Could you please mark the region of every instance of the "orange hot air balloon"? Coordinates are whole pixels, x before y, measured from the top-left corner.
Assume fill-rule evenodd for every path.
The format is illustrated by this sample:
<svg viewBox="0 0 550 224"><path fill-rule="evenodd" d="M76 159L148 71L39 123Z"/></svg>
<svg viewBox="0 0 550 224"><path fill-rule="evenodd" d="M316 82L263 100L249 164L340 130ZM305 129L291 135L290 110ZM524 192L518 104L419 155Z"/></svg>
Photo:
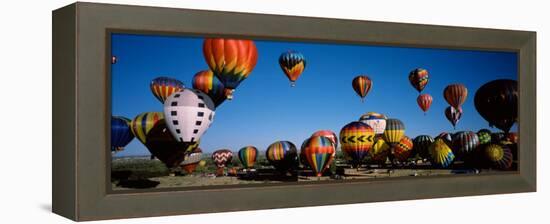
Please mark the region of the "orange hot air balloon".
<svg viewBox="0 0 550 224"><path fill-rule="evenodd" d="M258 56L257 49L253 41L251 40L230 39L220 38L205 38L203 45L203 54L206 62L219 80L220 80L227 90L227 97L230 101L234 91L243 80L247 78L254 68L256 64Z"/></svg>
<svg viewBox="0 0 550 224"><path fill-rule="evenodd" d="M288 51L286 52L281 54L279 58L279 63L281 67L281 68L291 83L291 87L295 86L296 79L297 80L304 70L306 66L306 61L304 57L300 52L294 51Z"/></svg>
<svg viewBox="0 0 550 224"><path fill-rule="evenodd" d="M444 94L443 94L445 99L448 103L450 105L456 109L461 109L461 105L465 102L468 94L468 91L466 87L462 84L452 84L447 86L444 90Z"/></svg>
<svg viewBox="0 0 550 224"><path fill-rule="evenodd" d="M364 99L372 88L372 83L371 79L368 76L362 75L355 77L352 82L352 86L354 90L361 98L362 102L364 102Z"/></svg>
<svg viewBox="0 0 550 224"><path fill-rule="evenodd" d="M425 115L427 111L428 111L433 101L433 99L431 95L427 94L422 94L417 97L417 102L419 106L424 112Z"/></svg>

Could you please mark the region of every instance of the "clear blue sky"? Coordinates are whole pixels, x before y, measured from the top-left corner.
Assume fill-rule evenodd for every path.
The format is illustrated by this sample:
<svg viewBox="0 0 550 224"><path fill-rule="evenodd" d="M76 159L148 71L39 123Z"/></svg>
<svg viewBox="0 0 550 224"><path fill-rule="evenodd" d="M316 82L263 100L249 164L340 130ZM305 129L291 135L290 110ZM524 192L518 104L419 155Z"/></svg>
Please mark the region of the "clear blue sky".
<svg viewBox="0 0 550 224"><path fill-rule="evenodd" d="M201 139L201 148L208 153L221 148L228 148L235 151L246 145L253 145L263 151L270 144L278 140L290 140L298 146L316 130L329 129L338 134L341 128L349 122L357 120L361 114L371 111L382 113L391 118L398 118L405 123L407 136L412 137L422 134L436 135L444 131L454 131L451 124L445 119L444 110L448 105L443 97L443 90L449 83L462 82L470 91L463 108L464 113L455 131L488 128L488 123L475 110L473 99L476 90L487 81L503 78L517 79L517 57L516 53L374 46L264 41L256 41L259 56L257 65L248 78L236 89L233 100L225 102L217 108L214 122ZM197 72L208 68L202 53L202 38L142 35L113 34L112 39L112 53L119 59L112 67L112 113L132 119L141 112L163 111L163 105L150 93L149 84L152 79L159 76L170 76L182 81L191 89L192 76ZM287 49L302 52L307 61L307 67L294 88L291 88L288 80L279 67L278 56ZM408 72L419 66L429 71L430 80L423 92L431 94L435 100L425 117L416 102L417 92L408 82ZM373 81L372 88L363 104L351 87L351 79L360 74L367 74ZM139 155L149 155L148 150L135 138L118 156Z"/></svg>

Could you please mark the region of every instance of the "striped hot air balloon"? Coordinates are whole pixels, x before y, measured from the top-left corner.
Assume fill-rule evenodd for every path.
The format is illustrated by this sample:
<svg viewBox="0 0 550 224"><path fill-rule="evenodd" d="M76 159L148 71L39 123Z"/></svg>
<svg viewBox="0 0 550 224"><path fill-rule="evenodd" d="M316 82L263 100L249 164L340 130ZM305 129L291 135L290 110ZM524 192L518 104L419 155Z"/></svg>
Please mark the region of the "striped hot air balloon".
<svg viewBox="0 0 550 224"><path fill-rule="evenodd" d="M491 131L487 129L480 129L477 133L480 144L482 145L491 143Z"/></svg>
<svg viewBox="0 0 550 224"><path fill-rule="evenodd" d="M413 151L413 142L409 137L405 136L403 136L399 142L399 143L394 145L391 150L393 155L398 161L402 162L406 162L407 160L411 155Z"/></svg>
<svg viewBox="0 0 550 224"><path fill-rule="evenodd" d="M355 92L361 97L361 101L364 102L364 99L372 88L372 83L371 79L368 76L364 75L358 75L360 76L356 76L352 81L352 86Z"/></svg>
<svg viewBox="0 0 550 224"><path fill-rule="evenodd" d="M341 149L346 155L350 156L354 165L359 165L368 153L372 146L374 142L374 130L368 125L362 122L354 121L346 125L341 129L340 134Z"/></svg>
<svg viewBox="0 0 550 224"><path fill-rule="evenodd" d="M134 118L131 122L131 125L130 125L132 132L137 139L144 144L146 144L147 139L147 135L152 128L158 123L160 122L164 122L164 116L162 112L147 112L140 114Z"/></svg>
<svg viewBox="0 0 550 224"><path fill-rule="evenodd" d="M452 138L452 143L453 149L457 157L459 157L463 159L467 159L466 157L469 155L473 155L474 150L476 150L479 145L479 139L476 133L475 133L471 131L461 131L456 133L455 133Z"/></svg>
<svg viewBox="0 0 550 224"><path fill-rule="evenodd" d="M242 148L241 148L238 153L239 159L243 165L244 168L249 169L254 168L254 165L256 161L258 155L258 151L256 147L252 146L246 146Z"/></svg>
<svg viewBox="0 0 550 224"><path fill-rule="evenodd" d="M409 77L408 77L411 84L419 93L424 89L427 84L429 80L429 75L427 70L425 69L420 68L416 68L409 73Z"/></svg>
<svg viewBox="0 0 550 224"><path fill-rule="evenodd" d="M194 75L192 84L193 88L201 91L208 95L214 103L216 107L217 107L227 99L224 85L220 81L213 73L211 70L206 70L198 72Z"/></svg>
<svg viewBox="0 0 550 224"><path fill-rule="evenodd" d="M223 38L205 38L203 45L203 54L206 62L215 75L222 83L228 91L226 93L228 100L232 99L234 89L236 89L241 82L248 77L256 65L258 56L257 48L252 40L229 39Z"/></svg>
<svg viewBox="0 0 550 224"><path fill-rule="evenodd" d="M383 138L378 138L373 145L371 150L369 150L369 153L371 157L371 160L376 163L385 163L389 155L391 146L385 142Z"/></svg>
<svg viewBox="0 0 550 224"><path fill-rule="evenodd" d="M445 132L441 132L436 138L442 139L446 144L450 146L451 144L452 146L452 137L451 133Z"/></svg>
<svg viewBox="0 0 550 224"><path fill-rule="evenodd" d="M306 65L306 61L304 56L300 52L294 51L288 51L283 53L282 53L279 58L279 64L281 68L291 83L291 86L294 87L296 81L305 69Z"/></svg>
<svg viewBox="0 0 550 224"><path fill-rule="evenodd" d="M383 134L384 139L386 142L392 146L398 143L404 135L405 133L405 125L400 120L396 119L387 119L386 122L386 128Z"/></svg>
<svg viewBox="0 0 550 224"><path fill-rule="evenodd" d="M422 94L417 97L417 103L421 109L424 113L425 114L429 109L432 103L433 99L431 95L427 94Z"/></svg>
<svg viewBox="0 0 550 224"><path fill-rule="evenodd" d="M278 141L267 147L266 153L266 158L274 167L280 171L288 171L297 168L298 164L298 154L296 146L292 142L288 141Z"/></svg>
<svg viewBox="0 0 550 224"><path fill-rule="evenodd" d="M308 139L304 146L305 147L300 150L304 150L303 154L311 168L318 177L322 176L323 172L328 168L334 158L335 151L334 144L328 138L321 136L316 136Z"/></svg>
<svg viewBox="0 0 550 224"><path fill-rule="evenodd" d="M440 167L445 168L449 167L455 159L455 155L453 154L452 150L449 146L444 140L440 138L436 138L433 144L431 145L429 149L430 157L431 164L436 167Z"/></svg>
<svg viewBox="0 0 550 224"><path fill-rule="evenodd" d="M197 147L197 148L190 152L189 154L185 155L184 159L180 164L181 168L187 172L188 174L192 174L201 161L202 157L203 154L201 149Z"/></svg>
<svg viewBox="0 0 550 224"><path fill-rule="evenodd" d="M420 157L425 159L429 159L429 147L433 144L434 140L431 136L427 135L418 135L413 141L413 147L414 151L418 153Z"/></svg>
<svg viewBox="0 0 550 224"><path fill-rule="evenodd" d="M445 109L445 115L446 117L453 126L454 129L456 129L456 126L459 121L460 121L462 114L462 110L461 108L457 109L454 107L450 106Z"/></svg>
<svg viewBox="0 0 550 224"><path fill-rule="evenodd" d="M507 170L511 168L513 161L513 156L512 152L509 147L505 146L506 145L493 144L489 144L489 145L485 147L485 155L494 168L505 170Z"/></svg>
<svg viewBox="0 0 550 224"><path fill-rule="evenodd" d="M468 92L467 88L462 84L452 84L447 86L444 90L443 96L450 106L454 107L456 109L461 109L461 105L465 102L467 98Z"/></svg>
<svg viewBox="0 0 550 224"><path fill-rule="evenodd" d="M162 103L166 102L165 101L172 93L181 91L185 88L183 83L180 81L176 79L168 77L158 77L154 79L153 79L150 84L150 88L154 96Z"/></svg>
<svg viewBox="0 0 550 224"><path fill-rule="evenodd" d="M130 119L120 116L112 116L111 121L111 151L115 152L123 150L126 145L132 140L133 140L134 136L131 130L130 125Z"/></svg>
<svg viewBox="0 0 550 224"><path fill-rule="evenodd" d="M367 113L362 115L359 120L360 121L370 126L374 131L376 135L380 135L384 133L386 127L386 123L387 117L384 115L379 113L373 112L369 112Z"/></svg>

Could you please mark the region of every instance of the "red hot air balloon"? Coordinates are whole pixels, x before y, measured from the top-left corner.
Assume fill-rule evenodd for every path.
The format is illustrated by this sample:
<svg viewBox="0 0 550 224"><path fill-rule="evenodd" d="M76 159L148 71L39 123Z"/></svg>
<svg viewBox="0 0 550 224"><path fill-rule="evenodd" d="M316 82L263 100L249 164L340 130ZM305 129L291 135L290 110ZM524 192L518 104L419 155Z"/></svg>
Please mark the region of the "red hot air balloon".
<svg viewBox="0 0 550 224"><path fill-rule="evenodd" d="M409 73L409 77L408 77L411 84L419 93L424 89L427 84L429 79L429 75L427 70L426 69L418 68Z"/></svg>
<svg viewBox="0 0 550 224"><path fill-rule="evenodd" d="M328 138L321 136L315 136L317 137L312 137L308 139L301 150L304 151L303 154L311 168L318 177L322 176L323 172L328 168L334 158L335 151L334 144Z"/></svg>
<svg viewBox="0 0 550 224"><path fill-rule="evenodd" d="M205 38L203 45L203 54L206 62L219 80L220 80L227 90L227 99L231 100L233 92L243 80L247 78L254 68L256 64L258 56L256 46L252 40L227 39L223 38Z"/></svg>
<svg viewBox="0 0 550 224"><path fill-rule="evenodd" d="M461 108L457 109L455 109L455 107L450 106L446 108L445 113L446 118L452 123L454 129L456 129L456 125L459 121L462 115L462 110Z"/></svg>
<svg viewBox="0 0 550 224"><path fill-rule="evenodd" d="M335 150L338 146L338 136L333 132L329 130L320 130L313 133L311 137L322 136L327 138L334 144Z"/></svg>
<svg viewBox="0 0 550 224"><path fill-rule="evenodd" d="M428 111L433 101L433 99L431 95L427 94L422 94L417 97L417 102L419 106L424 112L425 115L427 111Z"/></svg>
<svg viewBox="0 0 550 224"><path fill-rule="evenodd" d="M362 75L355 77L352 81L352 86L354 90L361 98L362 102L364 102L364 99L372 88L372 83L371 79L367 76L363 75Z"/></svg>
<svg viewBox="0 0 550 224"><path fill-rule="evenodd" d="M444 94L443 94L445 99L448 103L450 105L456 109L460 109L462 104L466 101L468 93L467 89L464 85L460 84L452 84L447 86L444 90Z"/></svg>

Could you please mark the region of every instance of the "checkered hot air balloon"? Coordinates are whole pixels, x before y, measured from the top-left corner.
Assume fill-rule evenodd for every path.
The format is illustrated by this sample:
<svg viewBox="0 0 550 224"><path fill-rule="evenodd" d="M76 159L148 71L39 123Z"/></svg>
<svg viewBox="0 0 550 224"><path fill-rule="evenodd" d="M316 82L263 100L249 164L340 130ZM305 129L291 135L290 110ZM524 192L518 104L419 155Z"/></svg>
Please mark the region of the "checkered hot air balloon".
<svg viewBox="0 0 550 224"><path fill-rule="evenodd" d="M282 53L279 58L279 64L281 68L291 83L291 86L294 87L297 80L302 73L305 69L306 65L306 61L304 56L300 52L294 51L289 50L289 51Z"/></svg>
<svg viewBox="0 0 550 224"><path fill-rule="evenodd" d="M258 155L258 151L256 147L252 146L245 146L239 150L238 155L239 159L243 165L244 168L249 169L254 168L254 165L256 161Z"/></svg>
<svg viewBox="0 0 550 224"><path fill-rule="evenodd" d="M427 70L425 69L420 68L416 68L409 73L409 77L408 77L411 84L419 93L424 89L427 84L429 80L429 75Z"/></svg>
<svg viewBox="0 0 550 224"><path fill-rule="evenodd" d="M374 130L368 125L362 122L356 121L349 123L342 128L340 132L340 137L341 149L346 155L350 156L354 165L359 165L368 153L372 146L374 142Z"/></svg>
<svg viewBox="0 0 550 224"><path fill-rule="evenodd" d="M316 136L308 139L301 150L302 150L305 157L309 165L314 172L318 177L322 176L323 172L329 167L334 158L335 150L334 145L331 140L325 137L321 136Z"/></svg>
<svg viewBox="0 0 550 224"><path fill-rule="evenodd" d="M372 82L370 78L368 76L364 75L358 75L360 76L356 76L352 81L352 86L354 90L360 97L362 102L364 102L364 99L372 88Z"/></svg>
<svg viewBox="0 0 550 224"><path fill-rule="evenodd" d="M206 62L215 75L228 90L226 93L228 100L232 99L234 90L238 87L241 82L248 77L254 68L257 62L258 55L256 47L252 40L231 39L223 38L205 38L203 45L203 54Z"/></svg>
<svg viewBox="0 0 550 224"><path fill-rule="evenodd" d="M185 88L184 84L180 81L176 79L168 77L157 77L151 81L150 86L151 91L156 98L162 103L164 103L166 99L169 96L174 93L182 90Z"/></svg>

